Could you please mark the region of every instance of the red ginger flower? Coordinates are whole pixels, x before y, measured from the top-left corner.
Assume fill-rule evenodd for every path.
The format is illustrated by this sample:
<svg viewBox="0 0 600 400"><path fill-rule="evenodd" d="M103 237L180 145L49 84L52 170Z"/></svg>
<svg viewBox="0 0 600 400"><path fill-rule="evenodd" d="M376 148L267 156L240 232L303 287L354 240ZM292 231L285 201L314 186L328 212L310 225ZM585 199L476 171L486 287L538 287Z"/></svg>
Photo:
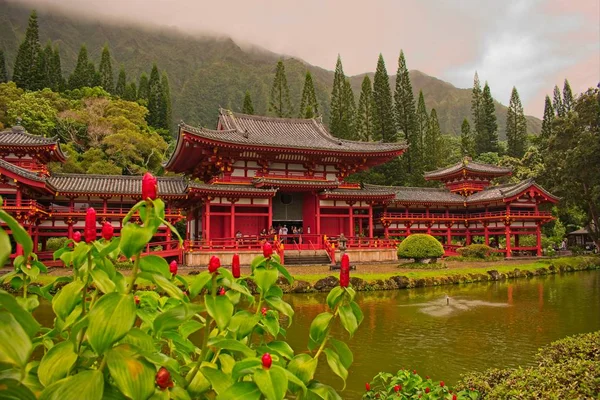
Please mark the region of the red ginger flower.
<svg viewBox="0 0 600 400"><path fill-rule="evenodd" d="M209 261L209 264L208 269L210 273L215 273L221 265L220 264L220 259L216 256L212 256Z"/></svg>
<svg viewBox="0 0 600 400"><path fill-rule="evenodd" d="M241 276L240 269L240 261L239 256L238 254L234 254L232 260L232 273L234 277L234 278L238 278Z"/></svg>
<svg viewBox="0 0 600 400"><path fill-rule="evenodd" d="M425 393L430 393L430 388L428 387L425 388Z"/></svg>
<svg viewBox="0 0 600 400"><path fill-rule="evenodd" d="M161 367L157 373L155 379L156 383L162 391L163 390L174 386L173 382L172 382L170 373L166 368L162 367Z"/></svg>
<svg viewBox="0 0 600 400"><path fill-rule="evenodd" d="M226 291L225 288L221 287L218 293L218 295L222 296L225 295Z"/></svg>
<svg viewBox="0 0 600 400"><path fill-rule="evenodd" d="M96 239L97 235L96 226L96 212L93 207L88 208L86 213L84 233L86 243L92 242Z"/></svg>
<svg viewBox="0 0 600 400"><path fill-rule="evenodd" d="M157 180L151 173L147 172L142 179L142 196L143 200L149 199L153 200L157 198L158 190Z"/></svg>
<svg viewBox="0 0 600 400"><path fill-rule="evenodd" d="M272 245L268 242L265 242L263 245L263 255L265 258L269 258L271 257L273 253L273 249Z"/></svg>
<svg viewBox="0 0 600 400"><path fill-rule="evenodd" d="M395 385L394 387L394 391L397 392L399 392L401 390L402 386L400 385Z"/></svg>
<svg viewBox="0 0 600 400"><path fill-rule="evenodd" d="M138 305L140 304L140 300L139 296L135 295L134 298L135 304Z"/></svg>
<svg viewBox="0 0 600 400"><path fill-rule="evenodd" d="M77 243L81 241L81 232L77 231L73 233L72 239L76 242L77 242Z"/></svg>
<svg viewBox="0 0 600 400"><path fill-rule="evenodd" d="M265 307L264 306L261 310L262 315L265 316L266 316L266 315L268 311L269 310Z"/></svg>
<svg viewBox="0 0 600 400"><path fill-rule="evenodd" d="M340 286L343 287L348 287L350 279L350 263L349 258L347 254L343 254L341 261L340 276Z"/></svg>
<svg viewBox="0 0 600 400"><path fill-rule="evenodd" d="M366 384L365 382L365 387L366 391L370 391L371 390L370 385L368 382Z"/></svg>
<svg viewBox="0 0 600 400"><path fill-rule="evenodd" d="M445 385L444 381L440 381L440 387L444 387Z"/></svg>
<svg viewBox="0 0 600 400"><path fill-rule="evenodd" d="M169 265L169 269L171 274L176 275L178 270L178 266L177 261L173 260Z"/></svg>
<svg viewBox="0 0 600 400"><path fill-rule="evenodd" d="M107 241L111 240L113 236L114 232L114 229L111 223L107 222L106 221L103 225L102 230L102 237Z"/></svg>
<svg viewBox="0 0 600 400"><path fill-rule="evenodd" d="M268 353L264 353L261 360L262 360L262 364L263 368L268 369L271 367L272 363L272 358L270 354Z"/></svg>
<svg viewBox="0 0 600 400"><path fill-rule="evenodd" d="M456 394L454 394L452 398L452 400L458 400L458 398Z"/></svg>

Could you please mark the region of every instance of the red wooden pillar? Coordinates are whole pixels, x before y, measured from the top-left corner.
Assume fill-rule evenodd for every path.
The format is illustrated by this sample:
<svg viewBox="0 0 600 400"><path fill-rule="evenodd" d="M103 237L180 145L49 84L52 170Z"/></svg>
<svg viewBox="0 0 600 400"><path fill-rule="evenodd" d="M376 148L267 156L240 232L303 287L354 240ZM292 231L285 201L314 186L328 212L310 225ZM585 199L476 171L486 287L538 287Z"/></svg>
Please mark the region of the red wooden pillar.
<svg viewBox="0 0 600 400"><path fill-rule="evenodd" d="M105 213L106 215L107 211L107 198L104 198L103 201L103 213Z"/></svg>
<svg viewBox="0 0 600 400"><path fill-rule="evenodd" d="M34 252L38 252L39 238L39 227L36 223L33 240L33 250Z"/></svg>
<svg viewBox="0 0 600 400"><path fill-rule="evenodd" d="M234 199L231 199L231 212L230 227L231 237L235 237L236 233L235 226L235 203Z"/></svg>
<svg viewBox="0 0 600 400"><path fill-rule="evenodd" d="M349 209L349 228L348 237L350 237L354 236L354 226L353 207L351 203L349 205L348 211Z"/></svg>
<svg viewBox="0 0 600 400"><path fill-rule="evenodd" d="M269 228L272 226L273 222L272 223L273 213L273 199L271 196L268 200L268 222L267 227Z"/></svg>
<svg viewBox="0 0 600 400"><path fill-rule="evenodd" d="M468 227L466 229L466 244L467 246L471 244L471 233Z"/></svg>
<svg viewBox="0 0 600 400"><path fill-rule="evenodd" d="M204 237L206 241L209 241L210 239L210 199L207 199L206 203L205 204L205 213L206 223L204 229Z"/></svg>
<svg viewBox="0 0 600 400"><path fill-rule="evenodd" d="M319 196L315 194L316 198L316 233L320 238L321 232L321 224L320 205L320 201L318 197Z"/></svg>
<svg viewBox="0 0 600 400"><path fill-rule="evenodd" d="M370 204L369 207L369 220L368 218L369 226L369 238L373 238L373 204Z"/></svg>
<svg viewBox="0 0 600 400"><path fill-rule="evenodd" d="M488 223L486 222L484 222L484 231L485 245L489 246L489 236Z"/></svg>
<svg viewBox="0 0 600 400"><path fill-rule="evenodd" d="M449 225L448 227L447 225L446 238L446 243L447 245L451 245L452 243L452 238L451 225Z"/></svg>
<svg viewBox="0 0 600 400"><path fill-rule="evenodd" d="M536 254L538 257L542 256L542 252L541 235L540 222L537 222L536 225Z"/></svg>
<svg viewBox="0 0 600 400"><path fill-rule="evenodd" d="M170 250L171 246L170 248L171 235L171 231L168 227L166 230L166 239L167 243L165 247L166 250Z"/></svg>
<svg viewBox="0 0 600 400"><path fill-rule="evenodd" d="M506 258L511 258L512 256L511 251L512 253L511 246L511 233L510 226L511 225L507 224L505 226L505 230L506 250Z"/></svg>
<svg viewBox="0 0 600 400"><path fill-rule="evenodd" d="M68 237L70 240L73 236L73 223L71 219L69 218L68 222L67 220L68 228Z"/></svg>
<svg viewBox="0 0 600 400"><path fill-rule="evenodd" d="M186 239L189 240L193 240L192 236L192 232L191 225L193 217L193 211L191 210L187 213L186 218Z"/></svg>
<svg viewBox="0 0 600 400"><path fill-rule="evenodd" d="M16 192L16 206L19 207L21 206L22 200L22 196L21 189L20 185L17 185Z"/></svg>

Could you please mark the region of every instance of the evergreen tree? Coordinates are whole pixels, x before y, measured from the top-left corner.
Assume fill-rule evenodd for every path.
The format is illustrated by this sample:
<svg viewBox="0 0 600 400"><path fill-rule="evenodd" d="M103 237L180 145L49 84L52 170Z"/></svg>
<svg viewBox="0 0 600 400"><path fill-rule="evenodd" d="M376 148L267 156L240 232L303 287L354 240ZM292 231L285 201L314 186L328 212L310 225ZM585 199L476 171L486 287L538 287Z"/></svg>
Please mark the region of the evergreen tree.
<svg viewBox="0 0 600 400"><path fill-rule="evenodd" d="M161 78L161 85L163 92L162 99L163 103L161 106L161 113L163 120L163 125L165 129L171 130L172 126L172 103L170 91L170 87L167 74L163 71Z"/></svg>
<svg viewBox="0 0 600 400"><path fill-rule="evenodd" d="M564 114L566 114L571 111L573 110L574 100L572 91L569 83L567 79L566 78L564 82L563 93L563 110Z"/></svg>
<svg viewBox="0 0 600 400"><path fill-rule="evenodd" d="M506 135L508 143L508 155L520 159L525 153L527 136L527 131L526 120L523 109L517 89L513 87L507 112L506 129Z"/></svg>
<svg viewBox="0 0 600 400"><path fill-rule="evenodd" d="M542 126L540 136L543 142L543 146L545 149L545 145L552 134L552 126L555 118L553 106L549 96L546 96L545 100L544 113L542 122Z"/></svg>
<svg viewBox="0 0 600 400"><path fill-rule="evenodd" d="M371 81L368 75L365 75L362 83L357 114L356 125L358 139L364 141L372 141L374 133L373 118L373 94Z"/></svg>
<svg viewBox="0 0 600 400"><path fill-rule="evenodd" d="M96 71L95 64L91 61L89 62L88 63L88 85L86 86L93 87L100 86L100 75L98 71Z"/></svg>
<svg viewBox="0 0 600 400"><path fill-rule="evenodd" d="M300 103L299 118L315 118L318 114L318 102L316 96L314 85L310 71L307 71L304 84L301 101Z"/></svg>
<svg viewBox="0 0 600 400"><path fill-rule="evenodd" d="M426 108L423 92L420 90L416 114L415 127L414 131L410 137L410 146L408 151L411 155L411 171L413 175L420 174L425 170L430 167L431 159L427 160L427 153L430 153L430 149L427 148L426 138L430 129L430 118Z"/></svg>
<svg viewBox="0 0 600 400"><path fill-rule="evenodd" d="M154 64L151 71L148 89L148 110L147 121L149 125L158 128L164 128L163 122L161 119L161 105L164 105L163 96L163 92L160 80L160 76L156 64Z"/></svg>
<svg viewBox="0 0 600 400"><path fill-rule="evenodd" d="M90 69L90 63L88 59L88 55L86 46L82 44L78 57L77 63L75 69L69 78L69 86L70 90L77 89L84 87L89 87L93 80L93 76L89 76L92 71Z"/></svg>
<svg viewBox="0 0 600 400"><path fill-rule="evenodd" d="M482 99L483 95L477 71L474 76L474 82L472 92L472 97L471 108L472 118L474 129L474 134L475 142L485 140L484 135L484 115L482 103Z"/></svg>
<svg viewBox="0 0 600 400"><path fill-rule="evenodd" d="M250 93L248 90L245 93L245 94L243 102L242 113L250 115L254 115L254 109Z"/></svg>
<svg viewBox="0 0 600 400"><path fill-rule="evenodd" d="M148 78L145 72L143 72L140 77L138 85L138 90L137 99L141 100L145 100L148 101L149 97L149 83Z"/></svg>
<svg viewBox="0 0 600 400"><path fill-rule="evenodd" d="M335 71L331 98L330 113L330 123L329 125L330 131L335 137L348 138L348 132L344 129L348 126L344 119L346 114L345 111L345 84L346 78L343 69L341 58L338 54Z"/></svg>
<svg viewBox="0 0 600 400"><path fill-rule="evenodd" d="M373 132L374 139L386 142L395 142L397 139L396 128L394 122L392 96L389 82L389 78L383 57L380 53L378 60L376 71L374 76L373 91Z"/></svg>
<svg viewBox="0 0 600 400"><path fill-rule="evenodd" d="M461 126L461 154L464 158L466 156L471 157L475 157L474 142L473 137L471 132L470 125L467 118L465 118Z"/></svg>
<svg viewBox="0 0 600 400"><path fill-rule="evenodd" d="M481 106L482 122L482 132L476 132L475 141L475 149L477 155L488 152L498 152L499 148L498 144L497 121L495 111L495 106L488 83L486 81L482 94L480 108Z"/></svg>
<svg viewBox="0 0 600 400"><path fill-rule="evenodd" d="M137 90L135 82L131 82L130 84L125 87L123 98L128 101L136 101L137 99Z"/></svg>
<svg viewBox="0 0 600 400"><path fill-rule="evenodd" d="M443 145L442 140L443 140L441 130L438 119L436 110L432 108L429 120L428 128L425 133L423 159L424 157L424 169L427 171L431 171L444 164L444 158L442 146Z"/></svg>
<svg viewBox="0 0 600 400"><path fill-rule="evenodd" d="M356 123L356 106L354 94L350 83L349 79L345 79L344 88L344 122L345 124L344 129L346 133L344 138L352 140L357 140Z"/></svg>
<svg viewBox="0 0 600 400"><path fill-rule="evenodd" d="M291 118L292 110L284 64L282 60L279 60L276 67L275 75L271 91L269 111L276 116L282 118Z"/></svg>
<svg viewBox="0 0 600 400"><path fill-rule="evenodd" d="M62 69L59 49L57 45L53 50L52 53L50 65L49 78L50 87L53 91L60 92L65 89L65 80L62 74Z"/></svg>
<svg viewBox="0 0 600 400"><path fill-rule="evenodd" d="M553 95L553 107L556 112L556 116L561 117L565 115L564 110L562 98L561 93L559 87L555 84Z"/></svg>
<svg viewBox="0 0 600 400"><path fill-rule="evenodd" d="M126 89L127 89L126 77L126 73L123 67L124 66L121 66L119 72L116 85L114 94L122 98L125 98ZM137 99L137 92L133 97L132 99L126 99L132 101L133 101ZM133 83L133 84L135 88L135 83Z"/></svg>
<svg viewBox="0 0 600 400"><path fill-rule="evenodd" d="M420 183L422 179L423 156L422 158L424 132L427 128L428 122L428 118L423 99L421 113L421 127L417 119L417 113L413 91L408 69L403 51L401 51L398 62L395 93L394 93L396 117L398 131L402 132L409 147L405 155L406 169L411 179L412 183Z"/></svg>
<svg viewBox="0 0 600 400"><path fill-rule="evenodd" d="M50 42L48 42L44 49L40 53L38 57L38 61L36 71L37 77L35 83L35 90L40 90L44 88L51 88L50 75L51 71L50 71L53 54L52 46Z"/></svg>
<svg viewBox="0 0 600 400"><path fill-rule="evenodd" d="M0 50L0 83L3 83L8 82L8 74L7 70L5 57L4 52L3 50Z"/></svg>
<svg viewBox="0 0 600 400"><path fill-rule="evenodd" d="M13 80L18 87L29 90L35 90L38 79L38 75L37 71L38 65L38 58L40 57L41 47L39 40L39 33L36 10L33 10L30 16L24 40L19 47L16 58L13 75Z"/></svg>
<svg viewBox="0 0 600 400"><path fill-rule="evenodd" d="M114 80L111 61L108 45L105 45L102 52L100 64L99 66L100 84L106 91L113 94L115 89L114 84Z"/></svg>

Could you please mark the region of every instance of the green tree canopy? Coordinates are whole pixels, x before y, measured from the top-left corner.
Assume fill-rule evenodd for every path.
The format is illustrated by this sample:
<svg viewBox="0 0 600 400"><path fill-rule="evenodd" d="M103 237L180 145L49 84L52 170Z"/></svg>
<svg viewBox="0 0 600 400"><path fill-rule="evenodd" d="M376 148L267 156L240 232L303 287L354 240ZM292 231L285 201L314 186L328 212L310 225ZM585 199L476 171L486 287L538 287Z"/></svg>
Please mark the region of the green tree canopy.
<svg viewBox="0 0 600 400"><path fill-rule="evenodd" d="M127 85L126 80L127 82L126 73L124 69L121 65L119 72L117 81L114 94L119 97L124 98ZM133 99L127 99L130 100L135 100L137 97L137 92Z"/></svg>
<svg viewBox="0 0 600 400"><path fill-rule="evenodd" d="M289 93L289 89L286 76L284 63L280 59L277 64L273 84L271 90L269 110L275 116L282 118L289 118L292 114L292 107Z"/></svg>
<svg viewBox="0 0 600 400"><path fill-rule="evenodd" d="M148 77L144 71L140 76L138 86L138 91L137 98L141 100L145 100L147 102L149 99L149 82Z"/></svg>
<svg viewBox="0 0 600 400"><path fill-rule="evenodd" d="M385 62L381 53L378 59L376 70L374 77L373 90L373 115L374 139L386 142L395 142L397 139L396 129L394 121L392 97L389 81L389 77L386 69Z"/></svg>
<svg viewBox="0 0 600 400"><path fill-rule="evenodd" d="M164 123L164 117L165 113L163 111L164 106L163 91L160 80L160 76L156 64L154 64L151 71L148 89L148 114L147 118L149 125L158 128L165 128Z"/></svg>
<svg viewBox="0 0 600 400"><path fill-rule="evenodd" d="M527 130L526 121L522 105L516 87L513 87L507 113L506 128L506 134L508 145L508 155L512 157L520 158L525 154L527 138Z"/></svg>
<svg viewBox="0 0 600 400"><path fill-rule="evenodd" d="M126 86L125 91L123 97L124 100L131 101L136 101L137 99L137 90L135 82L131 82Z"/></svg>
<svg viewBox="0 0 600 400"><path fill-rule="evenodd" d="M552 135L552 127L555 115L551 100L548 94L545 98L544 113L542 123L542 128L540 136L541 140L545 144L541 147L545 148L548 140Z"/></svg>
<svg viewBox="0 0 600 400"><path fill-rule="evenodd" d="M20 87L27 90L32 90L41 89L37 83L39 77L37 69L40 55L42 51L39 39L39 30L36 11L34 10L29 17L28 26L26 31L25 38L19 47L16 58L13 75L13 81Z"/></svg>
<svg viewBox="0 0 600 400"><path fill-rule="evenodd" d="M560 117L564 116L564 106L563 104L561 92L558 86L559 85L555 85L553 93L553 107L556 112L556 116Z"/></svg>
<svg viewBox="0 0 600 400"><path fill-rule="evenodd" d="M467 118L465 118L462 123L461 128L461 136L460 140L461 154L463 156L475 157L474 143L473 136L471 130L470 125Z"/></svg>
<svg viewBox="0 0 600 400"><path fill-rule="evenodd" d="M565 114L573 110L574 106L574 99L572 91L569 83L567 79L565 79L563 89L563 98L562 102L563 107L563 111Z"/></svg>
<svg viewBox="0 0 600 400"><path fill-rule="evenodd" d="M497 123L495 110L495 106L488 83L486 82L483 90L481 99L482 127L482 131L476 131L475 140L475 149L477 154L487 153L488 152L499 152L497 127Z"/></svg>
<svg viewBox="0 0 600 400"><path fill-rule="evenodd" d="M105 45L102 52L99 68L100 82L100 86L104 88L108 93L114 93L115 90L113 73L111 59L108 45Z"/></svg>
<svg viewBox="0 0 600 400"><path fill-rule="evenodd" d="M473 124L473 134L475 142L481 141L485 141L484 124L483 97L483 93L477 72L475 72L472 93L471 108L471 112ZM484 144L480 144L474 148L478 154L482 145Z"/></svg>
<svg viewBox="0 0 600 400"><path fill-rule="evenodd" d="M341 58L338 54L334 76L330 107L330 117L329 130L335 137L348 138L348 125L346 109L347 105L346 103L345 88L346 77L344 73Z"/></svg>
<svg viewBox="0 0 600 400"><path fill-rule="evenodd" d="M168 77L166 71L163 71L161 77L161 85L163 92L162 96L161 113L162 124L164 129L171 131L173 122L172 111L172 107L171 94L169 82Z"/></svg>
<svg viewBox="0 0 600 400"><path fill-rule="evenodd" d="M242 109L242 113L250 115L254 115L254 108L250 92L247 90L244 97Z"/></svg>
<svg viewBox="0 0 600 400"><path fill-rule="evenodd" d="M95 69L88 59L88 54L86 45L82 45L80 49L75 69L69 78L69 87L71 90L85 87L89 87L93 86L94 77L95 73Z"/></svg>
<svg viewBox="0 0 600 400"><path fill-rule="evenodd" d="M359 140L366 141L371 141L374 139L373 102L373 94L371 81L368 75L365 75L362 82L358 108L357 113L357 136Z"/></svg>
<svg viewBox="0 0 600 400"><path fill-rule="evenodd" d="M4 52L3 50L0 50L0 83L3 83L8 82L8 74Z"/></svg>
<svg viewBox="0 0 600 400"><path fill-rule="evenodd" d="M300 105L299 118L313 118L319 115L319 111L318 102L316 96L314 84L312 78L310 71L306 71L305 79Z"/></svg>
<svg viewBox="0 0 600 400"><path fill-rule="evenodd" d="M425 133L424 144L424 171L431 171L445 165L446 155L447 154L443 148L443 138L436 111L435 108L431 110L428 127Z"/></svg>

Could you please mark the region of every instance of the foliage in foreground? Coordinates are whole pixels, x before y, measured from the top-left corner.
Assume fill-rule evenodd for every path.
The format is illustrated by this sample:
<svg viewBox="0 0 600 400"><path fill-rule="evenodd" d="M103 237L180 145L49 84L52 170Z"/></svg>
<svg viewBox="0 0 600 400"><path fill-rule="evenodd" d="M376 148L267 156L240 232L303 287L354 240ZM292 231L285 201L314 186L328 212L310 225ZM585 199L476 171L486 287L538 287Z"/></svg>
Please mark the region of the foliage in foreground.
<svg viewBox="0 0 600 400"><path fill-rule="evenodd" d="M401 242L398 248L398 254L399 258L413 258L418 263L425 259L435 259L444 255L444 249L440 242L432 236L427 234L412 234Z"/></svg>
<svg viewBox="0 0 600 400"><path fill-rule="evenodd" d="M552 343L540 349L536 357L536 366L523 368L509 369L490 369L483 372L466 374L457 385L457 389L475 388L487 399L523 399L527 398L564 399L596 398L600 392L600 331L566 338Z"/></svg>
<svg viewBox="0 0 600 400"><path fill-rule="evenodd" d="M234 256L231 271L220 266L220 259L212 257L208 270L197 275L189 284L177 274L177 265L155 255L141 256L141 252L163 223L176 232L164 219L164 203L156 197L156 180L148 174L142 182L144 200L135 205L124 219L120 237L114 238L110 224L102 228L102 239L98 240L95 210L88 209L84 235L78 232L54 255L74 270L72 276L61 277L42 288L28 284L47 269L33 253L33 241L16 221L0 208L0 219L7 224L19 247L13 271L0 278L0 282L10 281L13 287L22 289L22 296L16 297L0 290L0 398L31 399L55 400L74 399L259 399L278 400L291 397L299 399L342 399L333 388L314 379L320 358L323 354L332 372L345 382L354 357L345 342L331 337L330 332L337 322L352 336L362 321L364 315L354 301L355 291L349 286L349 268L342 268L339 285L328 294L327 303L331 310L318 315L311 324L307 352L296 354L285 340L286 330L292 323L294 311L282 298L283 292L275 283L282 277L291 283L293 279L266 242L262 255L253 261L251 276L240 278L239 259ZM52 327L43 327L32 314L39 304L39 296L51 301L55 317ZM0 229L0 266L5 263L11 252L9 237L4 229ZM127 278L114 268L119 258L134 259L131 275ZM138 278L152 282L163 295L151 290L136 291ZM190 335L203 330L200 347L190 340ZM137 211L141 219L142 225L129 222ZM249 283L259 292L258 300L250 293ZM53 297L50 293L60 284L65 284Z"/></svg>

